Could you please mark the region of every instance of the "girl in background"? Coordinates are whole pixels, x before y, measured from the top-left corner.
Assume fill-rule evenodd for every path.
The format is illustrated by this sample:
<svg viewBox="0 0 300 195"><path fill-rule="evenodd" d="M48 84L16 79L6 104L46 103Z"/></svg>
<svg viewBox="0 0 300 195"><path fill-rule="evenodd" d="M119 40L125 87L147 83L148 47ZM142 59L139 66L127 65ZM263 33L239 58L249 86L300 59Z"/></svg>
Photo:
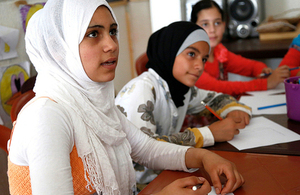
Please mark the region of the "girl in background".
<svg viewBox="0 0 300 195"><path fill-rule="evenodd" d="M210 146L217 142L227 141L233 139L234 135L238 134L240 129L244 128L249 122L252 109L236 101L232 96L211 91L199 89L195 87L195 83L203 72L204 66L209 54L209 39L205 31L197 25L190 22L183 21L181 22L175 22L163 28L152 34L148 41L147 54L149 60L146 66L148 70L130 81L121 89L116 98L115 103L129 120L142 131L157 140L169 142L181 145L186 145L193 146L197 148ZM180 133L186 114L198 114L206 109L203 103L207 104L211 107L224 119L200 128L190 128ZM136 164L137 183L149 183L157 174L149 169L143 167Z"/></svg>
<svg viewBox="0 0 300 195"><path fill-rule="evenodd" d="M274 88L286 78L290 76L289 67L287 66L278 67L275 71L269 68L263 63L258 61L247 59L239 55L237 55L227 50L221 42L225 28L224 16L223 11L215 1L209 0L201 0L193 6L191 14L191 22L195 23L204 28L208 35L210 40L211 50L208 60L205 65L204 72L196 83L196 87L200 88L220 92L236 96L244 93L248 91L257 91L270 89ZM228 72L250 77L260 78L248 81L228 81ZM260 74L266 74L273 73L266 78L261 78Z"/></svg>
<svg viewBox="0 0 300 195"><path fill-rule="evenodd" d="M291 68L295 68L300 67L300 33L298 36L294 38L291 44L287 53L282 60L279 66L284 66L286 65L290 67ZM289 76L293 77L296 76L300 76L300 69L296 69L291 71L291 75Z"/></svg>

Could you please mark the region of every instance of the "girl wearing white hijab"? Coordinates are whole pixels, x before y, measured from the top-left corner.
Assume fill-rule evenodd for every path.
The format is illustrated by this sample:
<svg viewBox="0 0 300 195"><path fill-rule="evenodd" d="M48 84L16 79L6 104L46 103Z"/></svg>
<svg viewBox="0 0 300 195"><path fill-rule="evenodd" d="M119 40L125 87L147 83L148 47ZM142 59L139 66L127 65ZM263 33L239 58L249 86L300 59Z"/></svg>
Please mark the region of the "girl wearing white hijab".
<svg viewBox="0 0 300 195"><path fill-rule="evenodd" d="M14 126L13 135L10 141L8 167L10 194L39 194L94 194L133 194L135 189L135 174L131 160L154 169L163 169L193 171L197 168L204 167L210 175L217 192L230 192L242 185L244 181L232 163L207 150L185 147L157 141L150 138L132 125L114 105L114 91L113 80L118 59L119 48L118 43L118 25L115 15L106 1L102 0L48 0L44 8L35 13L30 20L26 32L26 50L38 73L34 89L36 96L22 109ZM204 178L188 177L172 183L156 194L207 194L210 190L210 185ZM222 189L219 175L224 173L228 179L226 186ZM204 185L195 192L189 187L200 183Z"/></svg>

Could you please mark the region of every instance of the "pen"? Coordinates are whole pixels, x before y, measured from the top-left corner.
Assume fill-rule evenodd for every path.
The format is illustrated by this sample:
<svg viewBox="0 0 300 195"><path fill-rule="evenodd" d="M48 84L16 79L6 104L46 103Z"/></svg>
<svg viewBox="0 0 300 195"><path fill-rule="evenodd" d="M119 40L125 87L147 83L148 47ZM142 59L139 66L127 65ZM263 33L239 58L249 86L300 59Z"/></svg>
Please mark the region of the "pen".
<svg viewBox="0 0 300 195"><path fill-rule="evenodd" d="M262 107L259 107L256 109L260 110L274 107L282 106L286 105L286 103L282 103L280 104L276 104Z"/></svg>
<svg viewBox="0 0 300 195"><path fill-rule="evenodd" d="M263 76L268 76L272 73L266 73L268 74L264 73L262 73L258 76L265 77ZM293 67L295 68L290 68L289 71L295 70L300 68L300 67Z"/></svg>
<svg viewBox="0 0 300 195"><path fill-rule="evenodd" d="M291 70L289 71L299 69L300 67L295 67L293 68L288 69Z"/></svg>
<svg viewBox="0 0 300 195"><path fill-rule="evenodd" d="M193 192L194 191L195 191L200 188L201 188L202 184L198 184L192 187Z"/></svg>
<svg viewBox="0 0 300 195"><path fill-rule="evenodd" d="M202 101L201 100L201 104L202 104L214 115L220 120L222 120L222 118L210 107Z"/></svg>

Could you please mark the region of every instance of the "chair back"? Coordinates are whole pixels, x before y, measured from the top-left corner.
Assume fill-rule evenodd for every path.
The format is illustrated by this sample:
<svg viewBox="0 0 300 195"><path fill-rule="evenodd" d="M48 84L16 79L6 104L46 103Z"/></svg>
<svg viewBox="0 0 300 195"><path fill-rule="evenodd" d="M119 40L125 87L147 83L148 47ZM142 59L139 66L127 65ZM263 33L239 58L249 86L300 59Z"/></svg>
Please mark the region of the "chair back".
<svg viewBox="0 0 300 195"><path fill-rule="evenodd" d="M0 148L3 149L8 155L7 144L8 140L10 139L11 129L10 129L7 127L3 125L0 125Z"/></svg>
<svg viewBox="0 0 300 195"><path fill-rule="evenodd" d="M25 92L15 99L12 105L10 114L12 122L14 122L17 118L17 116L20 111L25 104L35 96L35 92L34 94L33 90L29 90Z"/></svg>
<svg viewBox="0 0 300 195"><path fill-rule="evenodd" d="M143 72L149 70L146 67L146 65L149 60L146 53L141 54L138 58L137 58L135 66L136 67L136 71L137 75L139 75L143 73Z"/></svg>

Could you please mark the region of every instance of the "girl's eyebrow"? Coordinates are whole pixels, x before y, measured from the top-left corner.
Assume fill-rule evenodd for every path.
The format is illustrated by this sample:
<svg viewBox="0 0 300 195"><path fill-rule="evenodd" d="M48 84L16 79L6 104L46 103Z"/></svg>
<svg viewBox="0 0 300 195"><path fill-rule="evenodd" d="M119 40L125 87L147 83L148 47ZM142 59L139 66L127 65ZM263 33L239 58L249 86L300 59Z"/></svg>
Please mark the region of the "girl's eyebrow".
<svg viewBox="0 0 300 195"><path fill-rule="evenodd" d="M106 28L102 25L94 25L92 26L88 26L88 28ZM119 26L116 24L118 23L114 23L110 25L110 28Z"/></svg>
<svg viewBox="0 0 300 195"><path fill-rule="evenodd" d="M211 20L205 19L204 20L200 20L200 22L206 22ZM214 19L214 21L221 20L223 19L221 18L218 18Z"/></svg>
<svg viewBox="0 0 300 195"><path fill-rule="evenodd" d="M197 49L197 48L189 46L190 47L185 48L187 49L191 49L199 53L201 52Z"/></svg>

